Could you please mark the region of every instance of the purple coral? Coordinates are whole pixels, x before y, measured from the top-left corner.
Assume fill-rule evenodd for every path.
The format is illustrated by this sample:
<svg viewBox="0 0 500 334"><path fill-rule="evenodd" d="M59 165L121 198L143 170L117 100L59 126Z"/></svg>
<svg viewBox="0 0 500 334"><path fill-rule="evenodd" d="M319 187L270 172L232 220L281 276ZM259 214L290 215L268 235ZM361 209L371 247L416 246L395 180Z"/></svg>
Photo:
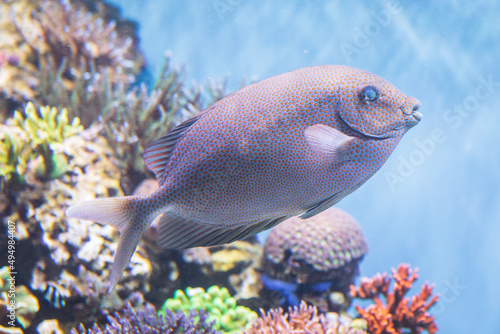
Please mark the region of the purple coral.
<svg viewBox="0 0 500 334"><path fill-rule="evenodd" d="M268 269L266 273L271 277L290 282L303 283L321 280L317 274L313 277L309 274L314 271L326 273L343 267L353 262L358 262L366 253L368 248L360 227L353 217L338 208L332 208L306 221L299 218L292 218L274 228L269 235L264 246L265 261Z"/></svg>
<svg viewBox="0 0 500 334"><path fill-rule="evenodd" d="M208 315L201 310L200 312L193 311L187 316L181 311L174 315L170 310L166 310L166 317L157 315L153 306L146 304L145 311L136 311L128 304L122 312L107 317L110 323L101 328L95 323L91 329L86 329L82 324L76 329L70 331L71 334L126 334L139 333L143 334L180 333L205 334L214 334L218 333L207 320Z"/></svg>

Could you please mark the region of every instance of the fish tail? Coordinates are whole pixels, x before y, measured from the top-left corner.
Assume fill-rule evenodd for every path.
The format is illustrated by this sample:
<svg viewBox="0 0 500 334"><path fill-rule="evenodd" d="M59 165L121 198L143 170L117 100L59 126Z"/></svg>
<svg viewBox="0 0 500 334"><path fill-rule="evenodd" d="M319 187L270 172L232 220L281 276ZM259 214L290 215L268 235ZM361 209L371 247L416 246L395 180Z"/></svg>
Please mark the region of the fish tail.
<svg viewBox="0 0 500 334"><path fill-rule="evenodd" d="M127 196L125 197L109 198L86 201L70 206L66 211L66 216L76 218L94 221L112 226L116 228L120 231L120 235L117 250L115 254L111 272L110 283L108 291L112 290L119 280L127 266L138 244L143 233L155 218L145 214L143 206L143 197L137 196Z"/></svg>

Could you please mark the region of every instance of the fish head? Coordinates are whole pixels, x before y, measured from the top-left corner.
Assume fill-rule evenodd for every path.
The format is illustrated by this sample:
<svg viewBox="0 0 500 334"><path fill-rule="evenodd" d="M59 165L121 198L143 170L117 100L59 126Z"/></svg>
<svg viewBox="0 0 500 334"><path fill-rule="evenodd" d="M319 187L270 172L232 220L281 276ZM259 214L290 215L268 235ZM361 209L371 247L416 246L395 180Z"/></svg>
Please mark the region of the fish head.
<svg viewBox="0 0 500 334"><path fill-rule="evenodd" d="M352 129L369 137L380 138L387 138L396 136L398 134L403 134L409 129L414 126L421 120L422 116L418 111L421 105L419 101L413 97L407 96L389 82L375 75L360 70L362 81L359 76L346 76L343 84L339 87L341 104L339 115L346 124Z"/></svg>

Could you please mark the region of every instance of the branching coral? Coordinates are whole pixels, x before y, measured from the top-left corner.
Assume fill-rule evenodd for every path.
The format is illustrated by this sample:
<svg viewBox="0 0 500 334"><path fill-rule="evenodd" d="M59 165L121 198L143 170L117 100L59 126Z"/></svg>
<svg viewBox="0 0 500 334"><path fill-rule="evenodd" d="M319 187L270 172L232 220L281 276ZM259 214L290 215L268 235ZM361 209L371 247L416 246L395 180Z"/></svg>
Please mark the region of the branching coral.
<svg viewBox="0 0 500 334"><path fill-rule="evenodd" d="M129 91L125 85L116 85L110 92L98 118L104 127L104 134L115 151L116 157L123 163L124 177L132 178L139 174L144 175L149 173L142 158L142 153L147 145L167 133L171 128L185 119L199 113L207 103L204 96L209 95L212 103L225 96L225 85L217 84L211 84L204 87L195 84L190 89L186 88L183 70L172 68L170 57L167 56L162 70L156 82L151 91L143 84ZM130 192L138 183L133 182L126 190ZM97 87L96 92L102 91L102 88ZM123 180L122 183L126 184L128 180Z"/></svg>
<svg viewBox="0 0 500 334"><path fill-rule="evenodd" d="M147 304L144 311L136 311L128 304L123 311L107 317L109 323L101 327L96 324L90 329L86 329L82 324L76 329L72 329L70 333L75 334L128 334L137 333L146 334L169 333L215 334L218 332L211 326L206 314L202 311L198 312L193 311L186 315L182 312L174 314L167 310L163 316L157 316L153 307Z"/></svg>
<svg viewBox="0 0 500 334"><path fill-rule="evenodd" d="M98 73L107 72L109 80L114 83L121 81L130 83L135 81L135 76L143 66L142 56L135 46L136 37L134 32L123 33L116 30L114 21L106 19L103 10L91 13L79 2L44 0L4 1L0 6L0 28L4 37L0 39L0 49L4 51L12 61L6 63L0 67L0 93L9 99L20 102L32 100L38 105L49 104L65 107L51 100L51 91L63 90L68 93L75 89L84 88L77 85L80 79L89 77L90 73ZM51 82L56 85L47 86Z"/></svg>
<svg viewBox="0 0 500 334"><path fill-rule="evenodd" d="M249 330L244 332L245 334L270 333L281 333L285 334L292 333L326 333L328 326L326 319L321 315L319 315L317 309L312 306L308 306L305 302L301 302L300 307L289 308L289 313L285 314L281 308L271 310L266 314L261 310L261 317L254 322Z"/></svg>
<svg viewBox="0 0 500 334"><path fill-rule="evenodd" d="M186 86L183 70L171 67L169 55L154 87L150 90L143 84L133 87L132 83L137 81L138 72L143 65L142 57L137 49L135 33L121 33L109 19L101 3L96 6L102 9L90 13L81 1L28 0L0 4L0 51L0 113L9 116L12 109L30 99L36 107L49 105L67 109L69 118L78 117L83 125L87 127L98 122L104 127L104 134L122 165L123 172L122 183L128 195L148 172L141 155L148 144L166 133L175 125L206 107L208 103L216 101L225 96L225 85L211 84L200 86L196 84Z"/></svg>
<svg viewBox="0 0 500 334"><path fill-rule="evenodd" d="M249 329L243 330L243 334L335 334L339 333L354 334L358 334L367 333L363 329L346 326L337 322L330 322L325 318L323 314L319 314L316 307L308 305L302 301L300 306L290 307L288 313L284 313L283 308L273 309L266 313L262 309L260 318L253 322Z"/></svg>
<svg viewBox="0 0 500 334"><path fill-rule="evenodd" d="M214 321L214 327L221 330L225 333L240 333L239 329L244 327L258 316L257 314L246 307L242 306L237 306L236 300L230 296L227 289L216 286L210 286L206 291L201 288L187 288L185 293L181 290L176 291L173 298L166 300L158 314L164 314L168 310L175 312L182 311L187 314L192 310L200 311L203 310L207 312L209 321Z"/></svg>
<svg viewBox="0 0 500 334"><path fill-rule="evenodd" d="M183 71L172 67L168 56L163 68L155 85L149 90L144 83L130 90L130 86L125 83L114 83L110 81L108 71L87 73L89 76L74 78L75 87L70 89L61 84L61 75L60 71L55 74L53 70L43 71L40 89L45 97L37 102L67 107L69 118L77 116L81 119L82 124L87 125L98 122L103 126L103 134L114 151L115 156L123 167L122 183L125 187L126 192L130 193L137 184L148 172L142 157L142 153L147 145L169 131L172 127L185 119L197 113L209 102L215 101L225 96L225 85L212 83L204 86L194 85L190 88L186 88ZM211 101L205 100L207 95Z"/></svg>
<svg viewBox="0 0 500 334"><path fill-rule="evenodd" d="M25 33L22 26L16 27L33 49L48 53L58 66L66 61L69 71L64 75L71 76L82 76L94 66L98 72L104 68L111 68L112 81L134 82L135 78L131 73L137 73L142 63L137 57L141 57L133 46L134 40L129 36L123 36L115 29L116 25L115 21L105 22L101 15L92 13L82 6L72 4L67 0L59 1L42 1L39 11L35 11L32 15L32 19L36 22L39 29L38 34L32 37ZM82 64L84 65L83 72L78 72Z"/></svg>
<svg viewBox="0 0 500 334"><path fill-rule="evenodd" d="M432 334L437 332L437 325L435 324L434 317L427 312L438 300L438 296L432 296L432 287L428 283L424 284L420 293L410 299L404 297L418 277L417 273L418 269L411 269L409 265L402 264L398 266L397 270L393 269L393 273L391 277L384 273L383 275L379 274L370 279L364 277L359 288L351 286L351 295L356 298L365 299L371 299L376 303L364 308L356 306L356 309L361 316L367 320L369 331L374 334L391 334L402 333L404 328L408 329L413 333L419 333L425 330ZM391 292L389 289L392 277L394 284ZM385 305L381 298L381 297L385 297ZM428 301L431 296L433 297Z"/></svg>
<svg viewBox="0 0 500 334"><path fill-rule="evenodd" d="M30 164L38 177L44 178L57 178L65 172L67 167L67 161L64 155L54 153L53 145L59 143L83 130L78 118L75 118L69 123L66 109L59 111L55 108L46 106L36 110L32 103L28 103L23 113L16 111L13 118L7 120L6 125L0 125L0 137L1 141L0 148L0 173L9 181L13 178L24 183L25 174Z"/></svg>

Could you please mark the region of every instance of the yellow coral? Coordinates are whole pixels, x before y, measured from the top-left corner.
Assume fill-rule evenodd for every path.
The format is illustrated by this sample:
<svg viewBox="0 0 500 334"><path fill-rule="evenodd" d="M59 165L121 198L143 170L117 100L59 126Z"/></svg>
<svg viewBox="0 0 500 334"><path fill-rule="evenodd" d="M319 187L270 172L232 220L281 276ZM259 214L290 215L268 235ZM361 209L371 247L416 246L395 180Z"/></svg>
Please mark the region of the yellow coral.
<svg viewBox="0 0 500 334"><path fill-rule="evenodd" d="M212 259L213 269L216 271L230 271L243 262L248 262L248 252L243 252L242 250L235 248L232 249L226 248L221 251L217 252L213 254Z"/></svg>
<svg viewBox="0 0 500 334"><path fill-rule="evenodd" d="M15 319L20 323L23 328L29 327L39 309L38 299L34 296L28 288L22 285L19 286L15 284L15 276L12 276L8 267L0 268L0 308L4 308L8 313L15 315ZM14 305L14 312L12 312L6 307ZM13 283L9 283L11 278L14 279Z"/></svg>
<svg viewBox="0 0 500 334"><path fill-rule="evenodd" d="M36 110L32 103L27 103L23 113L15 111L14 116L6 121L6 126L0 126L0 165L0 173L5 176L8 182L15 174L18 178L25 175L28 166L31 162L36 170L37 174L54 178L59 176L66 171L67 160L64 155L53 154L52 144L60 143L66 138L76 135L83 130L78 118L74 118L69 124L66 109L59 111L55 108L46 106Z"/></svg>
<svg viewBox="0 0 500 334"><path fill-rule="evenodd" d="M24 117L19 111L15 111L12 121L7 123L24 129L30 136L31 144L36 146L48 142L48 143L61 142L66 138L70 137L77 134L83 130L83 126L80 125L80 121L78 117L76 117L72 120L72 124L68 123L68 112L66 108L64 108L59 112L55 107L44 106L46 107L40 107L38 112L30 101L26 106L24 111L25 115Z"/></svg>

